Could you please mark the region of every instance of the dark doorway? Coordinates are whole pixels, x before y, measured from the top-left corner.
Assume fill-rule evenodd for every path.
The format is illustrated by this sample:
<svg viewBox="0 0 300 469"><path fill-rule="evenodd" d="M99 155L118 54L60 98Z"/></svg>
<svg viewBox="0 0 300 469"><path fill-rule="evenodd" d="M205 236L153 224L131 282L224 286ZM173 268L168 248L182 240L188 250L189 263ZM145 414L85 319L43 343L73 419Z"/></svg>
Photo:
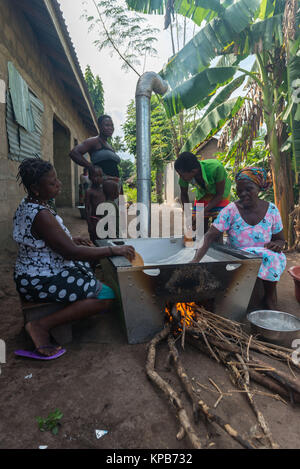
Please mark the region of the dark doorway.
<svg viewBox="0 0 300 469"><path fill-rule="evenodd" d="M66 206L67 207L72 207L72 181L71 164L71 160L69 156L70 148L70 131L58 122L58 121L55 117L53 120L53 158L54 164L58 177L62 184L61 194L56 198L55 202L58 207Z"/></svg>

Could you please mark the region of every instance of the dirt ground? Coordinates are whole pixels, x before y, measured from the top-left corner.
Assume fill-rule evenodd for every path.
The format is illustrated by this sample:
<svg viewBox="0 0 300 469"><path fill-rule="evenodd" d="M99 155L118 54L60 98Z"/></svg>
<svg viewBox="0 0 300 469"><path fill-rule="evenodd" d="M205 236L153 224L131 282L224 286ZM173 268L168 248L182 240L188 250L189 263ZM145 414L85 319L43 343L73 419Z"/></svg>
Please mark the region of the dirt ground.
<svg viewBox="0 0 300 469"><path fill-rule="evenodd" d="M187 437L180 441L176 439L179 426L174 410L165 397L147 378L145 371L147 344L129 345L124 335L109 334L106 343L97 343L77 337L67 348L67 353L57 360L46 362L16 358L13 350L25 346L22 315L12 276L15 251L4 251L0 257L0 302L1 306L0 337L7 344L6 363L1 365L1 394L0 449L37 449L42 445L54 449L192 449ZM194 387L200 397L212 408L220 395L210 379L226 394L215 409L216 413L235 428L242 435L248 437L255 431L257 420L244 395L237 392L223 367L188 345L182 350L179 344L178 349L189 377L193 379ZM299 427L300 407L257 393L254 397L268 424L274 440L281 449L300 448ZM217 427L211 436L203 421L196 426L203 444L210 449L239 449L239 445ZM295 299L293 282L287 271L283 275L278 288L279 304L277 309L300 316L299 304ZM190 409L174 371L166 369L167 347L164 343L158 348L156 368L163 378L174 387ZM44 417L58 408L63 414L58 434L54 435L50 432L41 432L35 417ZM76 210L63 210L59 211L74 236L87 235L85 221L80 219ZM300 254L288 254L288 266L300 264ZM106 434L98 439L95 430L107 430ZM254 389L263 390L254 384Z"/></svg>

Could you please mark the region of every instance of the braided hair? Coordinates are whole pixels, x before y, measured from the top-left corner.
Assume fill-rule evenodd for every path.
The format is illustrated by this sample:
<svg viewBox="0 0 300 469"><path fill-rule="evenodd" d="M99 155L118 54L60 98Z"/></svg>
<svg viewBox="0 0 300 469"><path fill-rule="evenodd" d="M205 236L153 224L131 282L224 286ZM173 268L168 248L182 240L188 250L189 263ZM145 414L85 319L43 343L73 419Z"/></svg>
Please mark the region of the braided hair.
<svg viewBox="0 0 300 469"><path fill-rule="evenodd" d="M21 181L18 183L23 186L28 195L33 195L31 190L32 184L38 184L41 178L53 168L52 163L48 162L41 159L37 156L38 157L24 159L20 165L19 165L17 177L17 181Z"/></svg>

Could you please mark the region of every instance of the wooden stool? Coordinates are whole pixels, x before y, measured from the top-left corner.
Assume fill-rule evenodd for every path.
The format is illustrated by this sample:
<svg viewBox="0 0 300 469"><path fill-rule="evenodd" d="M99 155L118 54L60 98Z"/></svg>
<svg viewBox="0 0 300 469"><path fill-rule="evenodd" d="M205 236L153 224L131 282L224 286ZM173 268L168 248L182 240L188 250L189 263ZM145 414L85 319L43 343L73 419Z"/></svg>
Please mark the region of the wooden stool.
<svg viewBox="0 0 300 469"><path fill-rule="evenodd" d="M66 304L56 302L48 303L41 303L29 302L20 297L21 305L25 323L35 320L40 319L53 313L64 308ZM72 324L71 323L58 326L50 330L52 336L58 344L64 345L72 342Z"/></svg>

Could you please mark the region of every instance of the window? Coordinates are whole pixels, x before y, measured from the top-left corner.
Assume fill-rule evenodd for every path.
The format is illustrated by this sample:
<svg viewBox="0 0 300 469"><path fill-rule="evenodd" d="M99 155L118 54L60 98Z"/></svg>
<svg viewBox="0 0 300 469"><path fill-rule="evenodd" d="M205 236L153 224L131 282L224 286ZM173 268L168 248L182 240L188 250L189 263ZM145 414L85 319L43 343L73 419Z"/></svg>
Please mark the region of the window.
<svg viewBox="0 0 300 469"><path fill-rule="evenodd" d="M8 158L15 160L20 161L27 157L31 157L35 154L41 155L42 116L44 111L44 108L42 103L29 88L27 84L16 69L11 62L8 63L9 79L9 84L6 97L6 120L9 149Z"/></svg>

